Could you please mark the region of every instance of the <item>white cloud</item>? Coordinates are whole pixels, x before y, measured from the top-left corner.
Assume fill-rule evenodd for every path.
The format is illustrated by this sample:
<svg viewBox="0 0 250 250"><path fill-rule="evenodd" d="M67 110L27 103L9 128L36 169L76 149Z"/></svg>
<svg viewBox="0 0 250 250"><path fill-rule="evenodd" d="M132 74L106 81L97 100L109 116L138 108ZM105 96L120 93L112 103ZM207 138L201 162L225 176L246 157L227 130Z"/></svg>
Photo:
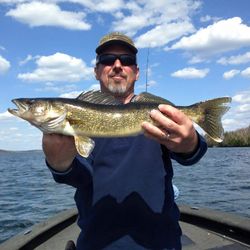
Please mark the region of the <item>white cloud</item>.
<svg viewBox="0 0 250 250"><path fill-rule="evenodd" d="M250 78L250 67L246 68L245 70L241 71L241 74L243 77Z"/></svg>
<svg viewBox="0 0 250 250"><path fill-rule="evenodd" d="M95 58L91 60L91 66L92 64L95 68L96 62L96 58Z"/></svg>
<svg viewBox="0 0 250 250"><path fill-rule="evenodd" d="M249 63L250 61L250 52L247 52L247 53L235 56L233 56L226 58L228 57L223 57L218 60L217 63L224 65L228 65L228 64L232 65L236 65L240 64Z"/></svg>
<svg viewBox="0 0 250 250"><path fill-rule="evenodd" d="M204 62L204 58L201 57L197 55L198 56L195 56L191 57L188 61L189 64L196 64Z"/></svg>
<svg viewBox="0 0 250 250"><path fill-rule="evenodd" d="M208 15L204 16L203 15L200 19L201 22L208 22L212 20L212 17Z"/></svg>
<svg viewBox="0 0 250 250"><path fill-rule="evenodd" d="M233 97L233 101L239 103L250 103L250 91L246 91L242 92L238 94Z"/></svg>
<svg viewBox="0 0 250 250"><path fill-rule="evenodd" d="M99 1L101 0L97 0L93 1L89 1L93 4L92 10L93 9L99 12L106 12L113 13L111 12L116 11L123 7L124 3L122 0L111 1L109 0L105 0Z"/></svg>
<svg viewBox="0 0 250 250"><path fill-rule="evenodd" d="M28 123L26 122L21 125L23 126L16 127L15 131L12 129L16 126L16 122L10 121L9 122L5 122L5 124L1 124L0 139L0 149L11 150L26 150L37 149L41 149L42 141L42 133L36 128L32 126Z"/></svg>
<svg viewBox="0 0 250 250"><path fill-rule="evenodd" d="M5 113L0 113L0 120L4 120L9 119L15 117L7 111L3 112Z"/></svg>
<svg viewBox="0 0 250 250"><path fill-rule="evenodd" d="M12 3L12 8L5 14L21 22L27 24L31 27L44 26L55 26L70 29L87 30L91 28L90 22L86 22L87 18L86 14L99 13L106 13L114 18L111 24L111 30L121 31L131 36L137 35L138 31L143 31L136 37L137 45L141 48L148 46L153 47L161 46L165 45L169 42L181 37L181 36L189 34L195 30L191 22L191 14L201 6L201 0L176 0L172 1L160 0L142 0L129 1L117 0L113 1L105 0L66 0L36 1L28 0L24 1L20 0L1 0L5 3ZM81 11L77 12L63 10L63 5L59 5L60 3L79 4L78 9Z"/></svg>
<svg viewBox="0 0 250 250"><path fill-rule="evenodd" d="M134 35L137 31L138 30L148 25L148 17L145 15L139 15L137 16L132 16L122 17L122 19L120 21L113 24L113 29L122 32L126 33L129 35Z"/></svg>
<svg viewBox="0 0 250 250"><path fill-rule="evenodd" d="M140 49L148 46L155 47L165 45L169 42L182 36L194 32L194 28L190 21L189 15L200 7L200 1L192 0L179 0L173 1L157 0L159 1L151 0L139 1L127 2L123 9L119 11L118 15L114 14L115 20L112 26L114 30L121 31L130 35L135 35L140 30L144 29L141 35L136 37L135 42Z"/></svg>
<svg viewBox="0 0 250 250"><path fill-rule="evenodd" d="M37 67L33 72L20 74L19 73L18 78L26 81L41 82L45 82L49 81L54 82L54 81L59 82L76 82L82 79L91 79L93 76L93 68L86 66L85 62L82 60L66 54L60 53L56 53L49 56L42 56L36 61Z"/></svg>
<svg viewBox="0 0 250 250"><path fill-rule="evenodd" d="M93 90L100 90L100 84L98 83L96 84L92 84L88 89L88 91Z"/></svg>
<svg viewBox="0 0 250 250"><path fill-rule="evenodd" d="M9 130L12 131L18 131L18 127L10 127Z"/></svg>
<svg viewBox="0 0 250 250"><path fill-rule="evenodd" d="M242 23L241 18L237 17L233 18L219 21L205 28L202 28L192 35L188 37L184 37L179 41L173 45L169 48L173 50L180 49L188 51L201 60L203 60L217 54L241 48L245 46L249 46L250 42L250 27Z"/></svg>
<svg viewBox="0 0 250 250"><path fill-rule="evenodd" d="M241 76L246 78L250 78L250 67L246 68L246 69L241 71L239 70L234 69L226 72L223 74L223 78L227 80L232 78L235 77L235 76L240 74Z"/></svg>
<svg viewBox="0 0 250 250"><path fill-rule="evenodd" d="M30 27L47 26L54 26L61 27L66 29L75 30L87 30L91 29L91 24L85 20L87 19L86 12L88 14L97 12L113 14L118 12L125 5L123 0L116 0L114 1L104 0L56 0L46 1L20 0L0 0L0 3L3 3L15 6L7 12L6 15L11 17L22 23L29 25ZM63 10L59 5L60 3L79 4L78 9L81 9L83 11L76 12ZM97 22L102 22L102 21L99 15Z"/></svg>
<svg viewBox="0 0 250 250"><path fill-rule="evenodd" d="M250 124L250 90L246 90L246 91L241 92L232 97L232 101L231 108L228 113L227 112L223 120L223 125L226 131L232 131L237 129L244 128L248 127Z"/></svg>
<svg viewBox="0 0 250 250"><path fill-rule="evenodd" d="M41 92L45 92L43 91L50 92L61 93L59 94L66 92L73 91L78 88L77 87L75 84L69 84L67 83L66 85L62 85L57 83L51 82L46 82L44 87L41 88L37 88L36 91Z"/></svg>
<svg viewBox="0 0 250 250"><path fill-rule="evenodd" d="M0 55L0 75L3 74L4 74L9 70L10 66L10 62L8 61Z"/></svg>
<svg viewBox="0 0 250 250"><path fill-rule="evenodd" d="M149 82L148 80L147 86L150 87L157 85L157 82L154 80L150 80Z"/></svg>
<svg viewBox="0 0 250 250"><path fill-rule="evenodd" d="M11 4L16 4L20 3L27 2L27 0L0 0L0 3Z"/></svg>
<svg viewBox="0 0 250 250"><path fill-rule="evenodd" d="M185 68L172 73L171 76L173 77L189 79L200 78L204 78L209 73L209 69L199 69L188 67L189 68Z"/></svg>
<svg viewBox="0 0 250 250"><path fill-rule="evenodd" d="M27 24L31 27L44 26L55 26L62 27L67 29L76 30L89 30L92 26L84 21L85 13L81 12L76 12L64 11L60 9L60 7L55 4L51 3L37 2L33 1L28 3L24 3L17 5L15 9L9 10L5 15L10 16L19 21L23 23Z"/></svg>
<svg viewBox="0 0 250 250"><path fill-rule="evenodd" d="M238 106L237 109L239 112L250 112L250 103L246 103L248 104L243 104ZM250 121L249 122L250 124Z"/></svg>
<svg viewBox="0 0 250 250"><path fill-rule="evenodd" d="M72 92L61 94L60 97L65 98L75 98L81 94L83 92L81 91L72 91Z"/></svg>
<svg viewBox="0 0 250 250"><path fill-rule="evenodd" d="M33 57L33 56L29 54L28 56L27 54L27 57L19 62L20 67L21 66L27 64L29 61L39 58L39 56L35 57Z"/></svg>
<svg viewBox="0 0 250 250"><path fill-rule="evenodd" d="M37 149L41 149L41 139L42 135L41 131L36 128L26 121L15 116L6 111L7 112L0 113L0 122L1 126L0 133L0 149L11 150L24 150Z"/></svg>
<svg viewBox="0 0 250 250"><path fill-rule="evenodd" d="M215 22L216 22L220 20L222 18L217 17L213 17L209 15L205 15L207 16L202 16L200 19L200 21L204 23L205 22L212 22L210 21Z"/></svg>
<svg viewBox="0 0 250 250"><path fill-rule="evenodd" d="M147 89L154 87L156 84L157 86L157 82L154 80L149 80L147 83ZM146 89L146 84L141 84L137 86L136 89L145 91Z"/></svg>
<svg viewBox="0 0 250 250"><path fill-rule="evenodd" d="M119 10L119 9L123 8L124 4L123 0L117 0L113 1L107 0L69 0L66 2L77 3L87 8L91 11L96 12L101 12L112 13ZM57 2L62 2L58 0L59 1L54 0ZM62 1L63 3L63 0Z"/></svg>
<svg viewBox="0 0 250 250"><path fill-rule="evenodd" d="M233 69L233 70L228 71L223 74L223 78L227 80L231 79L232 78L240 73L240 70Z"/></svg>
<svg viewBox="0 0 250 250"><path fill-rule="evenodd" d="M136 44L138 48L151 47L157 47L165 45L169 42L178 38L195 30L193 26L190 22L186 21L182 22L174 23L172 23L160 25L143 34L136 39Z"/></svg>
<svg viewBox="0 0 250 250"><path fill-rule="evenodd" d="M82 92L94 90L100 90L100 84L95 84L91 85L88 89L79 91L74 91L62 94L61 96L60 94L60 97L69 98L75 98L81 94Z"/></svg>

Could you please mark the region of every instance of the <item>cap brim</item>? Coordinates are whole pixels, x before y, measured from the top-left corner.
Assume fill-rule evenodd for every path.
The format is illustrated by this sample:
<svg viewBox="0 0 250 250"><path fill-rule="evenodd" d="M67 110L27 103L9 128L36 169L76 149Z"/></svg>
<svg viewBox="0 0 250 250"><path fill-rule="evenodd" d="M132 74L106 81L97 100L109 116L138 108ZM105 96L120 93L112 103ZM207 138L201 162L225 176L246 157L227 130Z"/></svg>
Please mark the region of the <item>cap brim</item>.
<svg viewBox="0 0 250 250"><path fill-rule="evenodd" d="M95 51L96 51L97 54L100 54L101 53L110 46L116 44L124 46L128 48L135 54L139 51L135 47L128 43L120 40L110 40L112 41L108 41L101 45L97 47Z"/></svg>

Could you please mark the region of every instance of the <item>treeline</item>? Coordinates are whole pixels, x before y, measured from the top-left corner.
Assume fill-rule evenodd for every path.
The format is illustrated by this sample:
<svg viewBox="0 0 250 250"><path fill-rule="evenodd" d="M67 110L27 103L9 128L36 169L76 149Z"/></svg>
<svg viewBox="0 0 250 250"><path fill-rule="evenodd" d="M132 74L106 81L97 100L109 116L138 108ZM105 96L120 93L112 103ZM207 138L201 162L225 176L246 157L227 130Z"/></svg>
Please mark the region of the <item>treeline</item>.
<svg viewBox="0 0 250 250"><path fill-rule="evenodd" d="M250 125L246 128L244 128L229 132L225 132L224 134L224 138L223 142L219 143L214 142L209 136L205 135L205 137L207 141L209 147L214 147L212 146L221 147L249 147L250 145Z"/></svg>

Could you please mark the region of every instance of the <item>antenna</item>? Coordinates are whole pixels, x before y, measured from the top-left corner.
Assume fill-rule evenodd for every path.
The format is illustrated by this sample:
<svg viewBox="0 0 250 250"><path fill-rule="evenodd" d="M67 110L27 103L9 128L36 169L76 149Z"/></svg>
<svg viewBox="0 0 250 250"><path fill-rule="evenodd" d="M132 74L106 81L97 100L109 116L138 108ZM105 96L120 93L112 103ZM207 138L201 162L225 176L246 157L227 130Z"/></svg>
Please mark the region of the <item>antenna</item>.
<svg viewBox="0 0 250 250"><path fill-rule="evenodd" d="M146 68L146 81L145 85L146 91L147 93L148 81L148 69L149 55L149 46L147 52Z"/></svg>

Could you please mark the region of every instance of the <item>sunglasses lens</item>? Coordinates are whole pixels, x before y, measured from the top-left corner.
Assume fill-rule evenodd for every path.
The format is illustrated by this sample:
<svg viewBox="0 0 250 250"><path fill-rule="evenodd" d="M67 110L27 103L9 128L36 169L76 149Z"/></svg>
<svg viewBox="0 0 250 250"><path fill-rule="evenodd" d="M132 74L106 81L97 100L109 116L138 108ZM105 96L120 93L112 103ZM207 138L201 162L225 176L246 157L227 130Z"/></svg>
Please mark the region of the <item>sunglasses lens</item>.
<svg viewBox="0 0 250 250"><path fill-rule="evenodd" d="M98 63L104 64L105 65L109 65L109 66L114 64L115 60L116 60L116 56L115 55L103 54L105 55L100 55L99 58Z"/></svg>
<svg viewBox="0 0 250 250"><path fill-rule="evenodd" d="M104 54L97 57L97 63L99 63L110 66L113 65L116 60L119 59L122 65L126 66L135 65L136 63L136 57L133 55L118 55L108 54Z"/></svg>
<svg viewBox="0 0 250 250"><path fill-rule="evenodd" d="M120 58L121 63L125 66L135 65L136 63L136 57L132 55L121 55Z"/></svg>

